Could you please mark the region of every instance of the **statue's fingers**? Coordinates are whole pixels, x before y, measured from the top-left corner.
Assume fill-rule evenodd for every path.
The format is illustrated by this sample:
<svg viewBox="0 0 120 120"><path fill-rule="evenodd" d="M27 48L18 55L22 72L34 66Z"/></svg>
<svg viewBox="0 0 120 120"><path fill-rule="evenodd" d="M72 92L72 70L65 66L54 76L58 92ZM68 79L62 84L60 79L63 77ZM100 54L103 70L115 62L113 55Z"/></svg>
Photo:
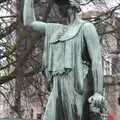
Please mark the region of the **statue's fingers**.
<svg viewBox="0 0 120 120"><path fill-rule="evenodd" d="M98 107L99 105L99 101L96 99L94 102L95 106Z"/></svg>
<svg viewBox="0 0 120 120"><path fill-rule="evenodd" d="M102 102L101 98L99 98L98 103L99 107L101 104L101 100Z"/></svg>
<svg viewBox="0 0 120 120"><path fill-rule="evenodd" d="M95 99L92 97L90 97L88 100L89 104L90 103Z"/></svg>
<svg viewBox="0 0 120 120"><path fill-rule="evenodd" d="M105 97L104 98L103 96L102 101L105 101Z"/></svg>
<svg viewBox="0 0 120 120"><path fill-rule="evenodd" d="M105 98L103 96L99 98L99 104L101 105L105 103Z"/></svg>
<svg viewBox="0 0 120 120"><path fill-rule="evenodd" d="M104 96L101 101L102 104L106 104L106 101Z"/></svg>
<svg viewBox="0 0 120 120"><path fill-rule="evenodd" d="M100 98L98 95L95 99L96 102L98 102Z"/></svg>
<svg viewBox="0 0 120 120"><path fill-rule="evenodd" d="M100 104L100 100L98 98L96 102L97 106L101 105Z"/></svg>
<svg viewBox="0 0 120 120"><path fill-rule="evenodd" d="M97 106L100 106L101 102L101 97L99 95L96 99L96 102Z"/></svg>

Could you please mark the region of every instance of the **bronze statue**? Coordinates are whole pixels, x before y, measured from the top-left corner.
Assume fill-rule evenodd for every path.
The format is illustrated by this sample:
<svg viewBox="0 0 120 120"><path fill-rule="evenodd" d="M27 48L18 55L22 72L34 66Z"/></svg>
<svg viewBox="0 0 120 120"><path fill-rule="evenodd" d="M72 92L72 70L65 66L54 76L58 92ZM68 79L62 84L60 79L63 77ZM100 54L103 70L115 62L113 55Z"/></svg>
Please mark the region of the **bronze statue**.
<svg viewBox="0 0 120 120"><path fill-rule="evenodd" d="M80 10L79 7L78 0L56 0L55 2L60 6L66 5L66 11L64 16L68 16L67 24L65 25L57 23L45 23L40 21L36 21L34 13L33 4L33 0L25 0L24 4L24 8L23 17L24 25L29 25L35 29L41 32L45 33L45 38L43 58L43 70L48 81L48 82L53 81L53 87L47 103L46 108L44 115L43 120L89 120L90 116L89 117L89 102L98 105L100 105L103 100L104 102L103 91L103 77L102 62L100 45L98 36L95 28L93 24L87 21L82 20L79 15Z"/></svg>

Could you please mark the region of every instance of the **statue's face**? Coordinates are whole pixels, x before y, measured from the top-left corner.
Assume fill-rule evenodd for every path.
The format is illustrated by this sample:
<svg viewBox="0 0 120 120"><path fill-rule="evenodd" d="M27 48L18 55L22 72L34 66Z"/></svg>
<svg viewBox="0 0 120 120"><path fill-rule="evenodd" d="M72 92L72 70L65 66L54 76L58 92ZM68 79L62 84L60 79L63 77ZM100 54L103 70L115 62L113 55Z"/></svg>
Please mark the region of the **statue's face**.
<svg viewBox="0 0 120 120"><path fill-rule="evenodd" d="M64 2L64 0L60 0L62 1L58 0L60 1L56 2L58 5L61 16L64 17L71 15L73 13L73 9L70 8L79 8L80 4L80 0L67 0L67 2Z"/></svg>

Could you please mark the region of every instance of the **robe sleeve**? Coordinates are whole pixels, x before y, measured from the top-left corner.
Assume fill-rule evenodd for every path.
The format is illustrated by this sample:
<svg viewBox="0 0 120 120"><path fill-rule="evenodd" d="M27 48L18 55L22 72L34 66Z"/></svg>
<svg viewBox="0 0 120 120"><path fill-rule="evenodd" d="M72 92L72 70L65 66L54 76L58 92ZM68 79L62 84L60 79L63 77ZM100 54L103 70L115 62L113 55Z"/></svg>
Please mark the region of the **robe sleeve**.
<svg viewBox="0 0 120 120"><path fill-rule="evenodd" d="M51 38L51 37L55 30L54 29L54 24L52 23L47 23L45 27L45 36L44 47L42 61L42 66L43 72L45 70L48 65L49 55L48 57L49 49L49 42Z"/></svg>
<svg viewBox="0 0 120 120"><path fill-rule="evenodd" d="M92 65L91 66L93 79L94 83L93 82L94 86L94 92L98 92L97 93L103 94L103 77L102 62L101 49L98 35L94 26L92 23L86 23L84 26L84 35L85 41L87 45L88 53L90 57L91 63Z"/></svg>
<svg viewBox="0 0 120 120"><path fill-rule="evenodd" d="M45 30L45 36L44 47L42 61L42 71L45 76L46 76L48 81L50 81L51 78L49 77L51 76L49 72L48 71L49 57L50 50L49 52L50 48L49 50L50 46L50 43L52 36L56 30L57 28L57 24L55 23L46 23Z"/></svg>

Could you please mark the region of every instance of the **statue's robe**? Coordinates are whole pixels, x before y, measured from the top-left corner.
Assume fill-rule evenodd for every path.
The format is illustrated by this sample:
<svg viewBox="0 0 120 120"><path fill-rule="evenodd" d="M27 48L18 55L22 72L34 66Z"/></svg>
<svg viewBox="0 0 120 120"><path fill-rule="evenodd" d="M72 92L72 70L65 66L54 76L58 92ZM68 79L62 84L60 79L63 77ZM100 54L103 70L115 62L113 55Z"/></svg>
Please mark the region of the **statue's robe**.
<svg viewBox="0 0 120 120"><path fill-rule="evenodd" d="M44 53L43 54L43 71L48 81L53 81L53 87L47 103L45 113L43 119L44 120L82 120L83 113L84 109L84 105L88 104L84 102L87 100L85 99L89 97L88 93L92 94L94 90L93 84L91 62L89 54L86 40L84 34L85 28L85 24L88 24L88 26L93 26L88 28L92 29L90 30L94 29L93 32L95 31L96 32L94 26L90 23L85 23L87 22L81 20L81 22L78 22L72 25L63 25L56 23L47 23L45 33ZM101 68L96 69L96 66L94 70L94 71L97 75L97 80L101 79L101 76L99 79L99 71ZM94 32L93 34L93 38L96 39L96 33L94 38ZM84 110L87 111L87 105Z"/></svg>

